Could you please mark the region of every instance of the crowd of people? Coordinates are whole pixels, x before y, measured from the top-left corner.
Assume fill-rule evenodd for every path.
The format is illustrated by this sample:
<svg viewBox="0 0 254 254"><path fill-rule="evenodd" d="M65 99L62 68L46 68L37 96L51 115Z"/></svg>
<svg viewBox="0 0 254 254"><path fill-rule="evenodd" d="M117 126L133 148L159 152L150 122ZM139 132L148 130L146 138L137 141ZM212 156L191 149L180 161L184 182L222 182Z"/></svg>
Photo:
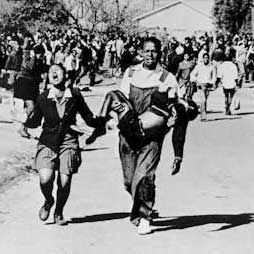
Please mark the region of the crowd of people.
<svg viewBox="0 0 254 254"><path fill-rule="evenodd" d="M225 113L230 116L232 99L237 88L241 88L244 81L253 81L254 55L253 41L248 35L242 36L236 34L233 38L219 34L210 37L207 33L199 37L186 37L184 42L180 42L166 33L129 36L122 33L94 34L87 34L75 28L66 31L56 30L49 30L43 33L38 31L35 35L19 33L1 37L1 47L0 58L2 86L13 89L14 107L17 112L23 111L23 118L15 117L21 124L19 132L24 137L32 137L26 129L39 127L44 119L35 158L35 166L39 173L41 190L45 201L39 212L39 218L43 221L48 219L51 209L55 202L52 192L57 171L57 189L54 222L59 225L65 225L69 222L63 218L63 210L69 196L73 174L77 173L81 162L79 143L79 135L83 133L76 123L76 115L80 115L88 125L95 129L85 142L89 145L106 133L106 124L110 119L112 110L118 116L119 140L119 150L125 186L133 201L130 220L138 229L138 234L146 234L151 232L150 224L154 215L153 207L155 200L155 174L160 158L164 137L172 129L172 142L174 153L174 158L171 168L171 175L178 174L183 159L184 145L189 121L194 120L198 114L198 107L193 100L193 94L200 89L200 112L202 121L206 121L207 101L210 92L214 90L221 84L225 95ZM90 86L94 86L96 74L109 69L113 76L122 77L120 89L107 93L98 116L89 109L80 91L81 80L84 76L89 75Z"/></svg>
<svg viewBox="0 0 254 254"><path fill-rule="evenodd" d="M149 36L157 37L162 43L162 53L160 61L164 68L175 75L179 84L179 95L183 97L187 96L191 97L198 87L203 91L203 98L201 98L201 119L206 120L206 105L209 92L216 88L217 79L221 74L219 68L225 60L230 60L237 66L237 75L238 85L240 88L243 82L252 82L254 78L254 44L252 38L248 35L235 35L234 37L220 33L213 35L205 33L201 36L186 37L183 42L179 42L176 38L169 35L165 29L160 32L137 34L130 36L123 33L98 33L90 34L76 28L65 30L49 30L45 32L38 31L35 35L18 33L0 36L0 67L1 71L0 86L14 89L14 97L25 100L28 113L32 111L34 105L28 101L34 101L38 94L40 83L44 84L43 89L46 89L46 74L51 64L62 64L67 71L73 86L79 86L81 78L87 75L90 81L88 86L84 88L88 90L95 85L96 74L101 74L104 70L108 70L111 76L122 77L128 67L142 62L142 41ZM230 109L230 102L234 93L230 92L230 96L224 96L229 98L225 106L227 114L231 114ZM211 77L202 77L204 71L203 64L211 71ZM207 53L208 62L203 56Z"/></svg>

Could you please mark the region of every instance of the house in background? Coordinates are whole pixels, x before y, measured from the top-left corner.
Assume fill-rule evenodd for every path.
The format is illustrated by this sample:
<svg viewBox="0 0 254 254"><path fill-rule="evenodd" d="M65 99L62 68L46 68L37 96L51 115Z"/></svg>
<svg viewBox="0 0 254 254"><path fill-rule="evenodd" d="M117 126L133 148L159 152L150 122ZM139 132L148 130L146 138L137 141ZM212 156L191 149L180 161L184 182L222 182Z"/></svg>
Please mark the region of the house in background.
<svg viewBox="0 0 254 254"><path fill-rule="evenodd" d="M142 15L135 18L134 21L137 22L137 26L142 30L148 30L152 32L158 30L159 27L162 30L167 30L170 35L176 37L180 40L187 36L194 35L192 34L198 35L205 32L210 32L214 30L214 20L212 14L213 1L201 0L191 0L187 1L183 0L175 0L162 7L146 13Z"/></svg>

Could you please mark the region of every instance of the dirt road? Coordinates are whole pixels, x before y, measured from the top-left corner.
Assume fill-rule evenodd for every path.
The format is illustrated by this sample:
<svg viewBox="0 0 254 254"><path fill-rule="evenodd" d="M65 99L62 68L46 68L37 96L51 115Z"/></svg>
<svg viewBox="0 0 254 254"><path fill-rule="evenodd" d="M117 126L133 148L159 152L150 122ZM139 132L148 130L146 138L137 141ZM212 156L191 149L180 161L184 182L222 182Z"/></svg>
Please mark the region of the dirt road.
<svg viewBox="0 0 254 254"><path fill-rule="evenodd" d="M111 131L92 145L85 147L83 153L83 163L79 173L74 179L70 198L65 210L65 216L71 221L67 227L60 227L52 224L53 220L52 215L46 224L38 220L37 214L43 200L38 187L38 180L36 176L31 176L16 184L0 195L0 252L6 254L29 253L44 254L122 253L131 254L153 253L200 254L253 254L253 246L254 225L250 220L250 216L254 211L254 172L253 168L254 160L253 152L254 144L254 90L250 88L244 88L241 95L242 109L235 115L226 117L223 112L223 92L219 89L211 95L208 107L211 112L208 116L208 121L203 123L198 120L191 123L188 130L184 160L181 172L175 176L171 176L169 172L169 166L173 158L170 133L166 138L163 149L162 158L157 173L157 191L156 208L160 213L160 218L154 221L154 230L152 234L144 236L137 235L136 228L129 223L128 213L131 206L131 200L123 188L120 164L116 151L117 147L117 131ZM100 87L95 89L86 99L93 110L98 110L102 97L106 90L112 87ZM1 153L8 144L6 140L0 144ZM18 139L11 134L9 139ZM3 131L1 123L0 136Z"/></svg>

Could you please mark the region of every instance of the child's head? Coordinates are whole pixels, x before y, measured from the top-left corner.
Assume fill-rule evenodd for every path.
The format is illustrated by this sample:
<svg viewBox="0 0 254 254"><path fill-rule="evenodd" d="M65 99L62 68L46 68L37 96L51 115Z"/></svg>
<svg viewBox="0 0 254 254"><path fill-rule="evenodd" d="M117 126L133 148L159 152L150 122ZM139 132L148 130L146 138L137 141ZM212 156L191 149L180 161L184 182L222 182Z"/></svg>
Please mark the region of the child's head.
<svg viewBox="0 0 254 254"><path fill-rule="evenodd" d="M48 75L49 83L56 87L63 86L67 80L67 74L66 70L63 65L58 64L54 64L49 68Z"/></svg>
<svg viewBox="0 0 254 254"><path fill-rule="evenodd" d="M190 57L188 53L184 53L184 60L187 61L191 58Z"/></svg>
<svg viewBox="0 0 254 254"><path fill-rule="evenodd" d="M209 64L209 54L208 53L204 53L203 56L203 62L205 65Z"/></svg>

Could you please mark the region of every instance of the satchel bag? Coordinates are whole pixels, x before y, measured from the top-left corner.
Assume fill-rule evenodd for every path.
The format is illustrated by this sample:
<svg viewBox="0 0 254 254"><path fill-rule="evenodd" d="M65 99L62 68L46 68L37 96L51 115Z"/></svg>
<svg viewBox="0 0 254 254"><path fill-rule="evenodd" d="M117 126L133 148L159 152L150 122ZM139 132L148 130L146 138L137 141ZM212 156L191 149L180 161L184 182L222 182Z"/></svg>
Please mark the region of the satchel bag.
<svg viewBox="0 0 254 254"><path fill-rule="evenodd" d="M233 110L239 110L241 106L239 92L236 92L232 100L232 102L231 106Z"/></svg>

